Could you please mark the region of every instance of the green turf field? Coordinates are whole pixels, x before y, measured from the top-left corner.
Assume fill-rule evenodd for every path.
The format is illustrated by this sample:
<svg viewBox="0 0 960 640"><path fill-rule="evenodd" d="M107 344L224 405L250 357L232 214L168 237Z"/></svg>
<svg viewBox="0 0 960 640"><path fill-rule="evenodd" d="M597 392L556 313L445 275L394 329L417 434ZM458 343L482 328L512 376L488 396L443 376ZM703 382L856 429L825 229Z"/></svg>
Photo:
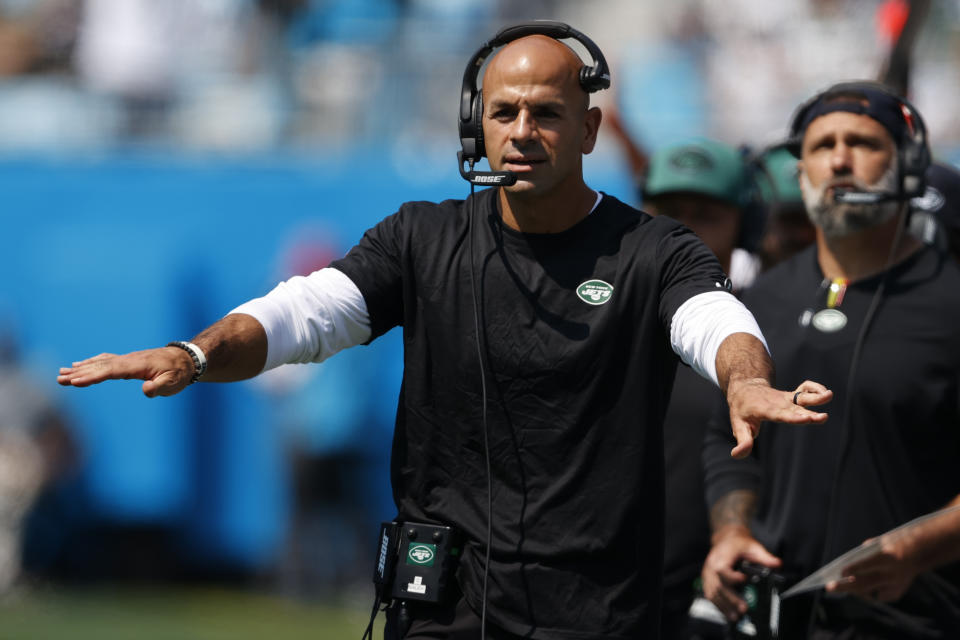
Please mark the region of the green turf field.
<svg viewBox="0 0 960 640"><path fill-rule="evenodd" d="M359 606L341 607L300 603L275 597L222 589L155 589L119 587L83 589L52 588L21 590L0 600L0 640L88 640L308 640L359 640L367 623L367 614ZM376 638L382 637L382 613L376 628Z"/></svg>

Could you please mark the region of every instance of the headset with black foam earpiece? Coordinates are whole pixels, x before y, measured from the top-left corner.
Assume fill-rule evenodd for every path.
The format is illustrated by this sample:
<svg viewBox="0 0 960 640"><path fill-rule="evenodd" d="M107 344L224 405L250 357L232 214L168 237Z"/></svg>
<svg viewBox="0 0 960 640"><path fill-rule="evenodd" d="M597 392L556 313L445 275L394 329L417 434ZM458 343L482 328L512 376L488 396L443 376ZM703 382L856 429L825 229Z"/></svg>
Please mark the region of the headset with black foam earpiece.
<svg viewBox="0 0 960 640"><path fill-rule="evenodd" d="M472 184L508 186L516 181L515 173L508 171L473 171L473 164L485 156L482 121L483 109L482 93L477 85L480 70L486 59L495 49L520 38L532 35L542 35L557 39L574 39L581 43L593 58L592 65L585 65L580 69L579 82L584 91L590 94L610 86L610 72L606 61L598 46L584 34L564 23L552 21L540 20L507 27L498 32L492 39L484 43L469 60L463 78L459 116L459 131L462 149L457 153L460 174ZM464 170L464 163L469 163L469 170Z"/></svg>
<svg viewBox="0 0 960 640"><path fill-rule="evenodd" d="M900 183L905 198L921 197L924 193L926 185L926 174L931 162L931 156L925 124L917 111L908 101L901 99L901 110L908 127L908 135L900 149L901 170L900 174L901 178Z"/></svg>
<svg viewBox="0 0 960 640"><path fill-rule="evenodd" d="M799 158L802 139L801 128L810 110L826 96L861 93L871 102L873 94L880 94L897 102L905 125L905 135L897 142L899 169L898 192L894 193L874 192L842 192L838 189L837 200L854 203L872 203L893 200L905 201L923 195L926 184L925 175L931 161L927 132L923 119L912 104L881 83L866 81L853 81L836 84L820 92L804 103L796 110L790 125L790 149Z"/></svg>

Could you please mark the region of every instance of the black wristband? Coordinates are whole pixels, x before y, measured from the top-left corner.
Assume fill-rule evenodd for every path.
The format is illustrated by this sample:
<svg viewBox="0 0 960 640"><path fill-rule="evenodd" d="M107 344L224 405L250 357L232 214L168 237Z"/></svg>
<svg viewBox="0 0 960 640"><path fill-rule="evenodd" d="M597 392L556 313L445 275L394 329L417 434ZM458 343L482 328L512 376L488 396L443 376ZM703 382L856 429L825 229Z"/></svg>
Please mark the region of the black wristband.
<svg viewBox="0 0 960 640"><path fill-rule="evenodd" d="M207 367L207 361L205 355L201 349L192 343L184 341L172 341L166 345L180 348L189 353L194 364L195 370L189 384L197 382L206 371Z"/></svg>

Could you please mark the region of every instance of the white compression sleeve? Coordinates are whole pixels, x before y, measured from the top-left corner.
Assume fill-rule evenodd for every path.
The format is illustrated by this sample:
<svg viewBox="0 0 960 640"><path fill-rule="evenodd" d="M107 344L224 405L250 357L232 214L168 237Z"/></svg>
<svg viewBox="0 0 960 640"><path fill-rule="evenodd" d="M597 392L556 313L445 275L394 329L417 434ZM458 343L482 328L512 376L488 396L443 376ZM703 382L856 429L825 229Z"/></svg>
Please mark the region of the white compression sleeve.
<svg viewBox="0 0 960 640"><path fill-rule="evenodd" d="M366 342L371 334L369 315L362 293L346 275L333 268L324 268L306 276L296 276L278 285L265 296L244 303L230 312L252 315L265 328L268 341L268 351L264 371L289 363L320 362L345 348Z"/></svg>
<svg viewBox="0 0 960 640"><path fill-rule="evenodd" d="M716 356L722 342L732 333L748 333L758 338L769 353L769 348L752 314L736 297L725 291L712 291L693 296L680 306L672 319L670 337L673 350L700 375L718 384L716 369Z"/></svg>

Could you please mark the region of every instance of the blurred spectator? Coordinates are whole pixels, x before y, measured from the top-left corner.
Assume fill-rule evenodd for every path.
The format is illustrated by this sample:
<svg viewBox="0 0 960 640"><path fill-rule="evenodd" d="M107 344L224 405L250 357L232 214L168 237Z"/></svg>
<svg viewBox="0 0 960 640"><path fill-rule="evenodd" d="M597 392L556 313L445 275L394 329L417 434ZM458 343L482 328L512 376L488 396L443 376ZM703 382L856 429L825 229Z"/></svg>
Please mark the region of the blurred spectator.
<svg viewBox="0 0 960 640"><path fill-rule="evenodd" d="M671 640L684 640L706 632L706 622L689 620L688 612L696 594L695 585L710 545L710 533L700 454L707 422L719 398L718 389L687 366L680 366L677 371L664 424L666 511L662 637ZM749 260L751 255L743 248L755 246L759 224L754 213L745 212L747 185L745 164L738 149L713 140L696 139L661 149L652 155L643 188L644 208L653 214L673 217L692 229L718 257L725 271L729 272L738 251ZM754 272L741 270L731 275L736 289L742 289L752 281Z"/></svg>
<svg viewBox="0 0 960 640"><path fill-rule="evenodd" d="M656 10L636 2L623 10L639 20L626 22L634 29L638 23L657 24L660 28L638 38L636 32L623 44L620 63L617 67L616 100L623 118L622 126L640 143L654 149L676 144L691 136L708 136L710 113L715 107L710 101L705 59L709 52L710 34L705 31L699 10L690 3L672 3Z"/></svg>
<svg viewBox="0 0 960 640"><path fill-rule="evenodd" d="M637 141L635 136L631 134L624 117L616 105L612 105L603 111L604 115L602 130L611 132L621 147L629 175L637 190L636 194L641 202L643 198L642 188L649 166L649 158L647 152Z"/></svg>
<svg viewBox="0 0 960 640"><path fill-rule="evenodd" d="M711 38L708 54L705 58L710 96L715 107L711 114L711 129L740 140L748 140L782 130L782 114L790 111L810 89L836 77L838 60L843 60L842 77L871 77L877 74L886 49L878 44L878 36L867 25L873 24L876 3L857 0L784 0L774 3L757 0L736 0L720 3L698 0L703 19Z"/></svg>
<svg viewBox="0 0 960 640"><path fill-rule="evenodd" d="M86 90L113 98L122 105L125 116L122 133L133 138L163 139L172 135L186 143L217 147L246 146L251 138L262 148L274 143L279 132L283 109L272 82L260 80L265 70L274 73L281 70L268 68L269 59L279 48L278 31L269 28L272 18L289 16L297 5L273 2L257 3L252 0L209 0L197 3L191 0L84 0L75 58L77 72ZM206 125L193 124L199 116Z"/></svg>
<svg viewBox="0 0 960 640"><path fill-rule="evenodd" d="M751 163L753 180L756 184L758 205L765 208L765 226L759 250L762 271L767 269L811 245L815 238L815 232L805 210L797 177L797 160L783 145L776 145L763 151Z"/></svg>
<svg viewBox="0 0 960 640"><path fill-rule="evenodd" d="M257 379L257 384L268 393L276 422L286 439L293 485L293 511L289 536L278 572L282 591L301 598L341 596L352 588L369 588L369 556L375 545L380 521L391 519L395 513L388 472L394 418L393 399L385 386L400 377L396 368L389 357L379 358L368 349L346 351L316 366L285 365L267 372ZM281 252L277 277L285 279L295 275L306 275L323 268L343 253L330 229L315 225L293 229L292 240Z"/></svg>
<svg viewBox="0 0 960 640"><path fill-rule="evenodd" d="M74 443L63 415L20 366L14 336L8 331L0 331L0 593L7 591L14 585L21 571L21 557L25 519L43 489L74 467L76 455Z"/></svg>
<svg viewBox="0 0 960 640"><path fill-rule="evenodd" d="M70 58L75 44L81 4L75 0L30 0L23 2L5 0L0 3L0 77L6 77L40 73L68 73L70 69Z"/></svg>
<svg viewBox="0 0 960 640"><path fill-rule="evenodd" d="M752 252L756 249L763 226L762 212L749 208L747 176L743 157L737 149L717 141L696 139L662 149L653 155L642 189L645 209L652 213L669 215L692 229L717 256L724 270L729 274L735 291L749 286L758 271L758 261Z"/></svg>
<svg viewBox="0 0 960 640"><path fill-rule="evenodd" d="M115 130L112 106L84 93L77 85L72 65L82 8L79 0L0 0L0 150L21 149L56 151L78 147L87 148L113 135Z"/></svg>

